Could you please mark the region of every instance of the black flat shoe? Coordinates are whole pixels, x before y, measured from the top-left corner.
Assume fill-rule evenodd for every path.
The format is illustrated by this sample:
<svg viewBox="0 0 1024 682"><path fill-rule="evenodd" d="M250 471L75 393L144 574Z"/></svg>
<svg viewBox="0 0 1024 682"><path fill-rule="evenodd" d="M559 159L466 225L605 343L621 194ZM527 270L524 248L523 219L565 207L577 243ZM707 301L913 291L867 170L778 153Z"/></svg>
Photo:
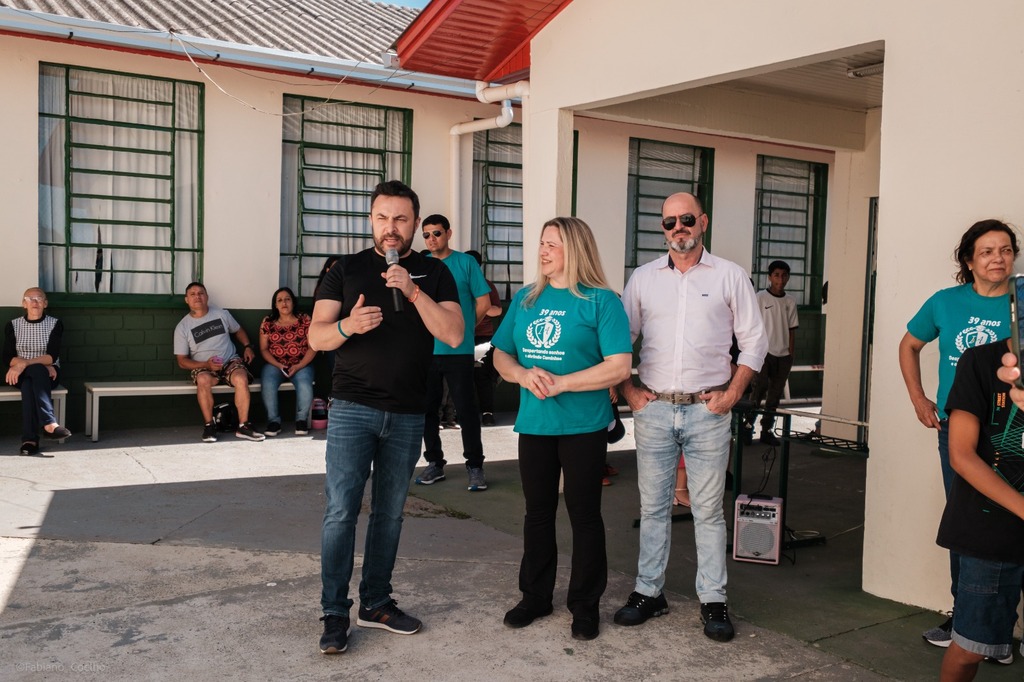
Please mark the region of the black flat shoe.
<svg viewBox="0 0 1024 682"><path fill-rule="evenodd" d="M572 639L588 641L597 638L599 634L599 628L598 619L585 616L574 616L571 626Z"/></svg>
<svg viewBox="0 0 1024 682"><path fill-rule="evenodd" d="M531 624L535 619L547 616L551 614L553 610L552 606L548 605L546 609L538 610L530 609L521 603L506 613L503 621L506 626L515 629L526 627Z"/></svg>
<svg viewBox="0 0 1024 682"><path fill-rule="evenodd" d="M20 455L34 455L39 453L38 443L27 441L21 444L20 451Z"/></svg>
<svg viewBox="0 0 1024 682"><path fill-rule="evenodd" d="M65 439L71 436L72 434L67 428L58 425L51 433L44 430L44 433L47 438L56 440Z"/></svg>

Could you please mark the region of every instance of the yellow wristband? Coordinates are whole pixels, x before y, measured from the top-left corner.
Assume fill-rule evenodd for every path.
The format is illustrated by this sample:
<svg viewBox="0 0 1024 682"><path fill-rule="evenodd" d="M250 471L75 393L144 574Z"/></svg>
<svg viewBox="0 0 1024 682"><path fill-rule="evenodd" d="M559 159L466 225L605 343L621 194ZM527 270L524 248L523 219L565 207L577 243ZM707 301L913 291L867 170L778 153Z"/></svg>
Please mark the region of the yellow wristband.
<svg viewBox="0 0 1024 682"><path fill-rule="evenodd" d="M408 298L407 300L411 303L415 303L419 295L420 291L420 289L418 285L417 285L415 290L413 296Z"/></svg>

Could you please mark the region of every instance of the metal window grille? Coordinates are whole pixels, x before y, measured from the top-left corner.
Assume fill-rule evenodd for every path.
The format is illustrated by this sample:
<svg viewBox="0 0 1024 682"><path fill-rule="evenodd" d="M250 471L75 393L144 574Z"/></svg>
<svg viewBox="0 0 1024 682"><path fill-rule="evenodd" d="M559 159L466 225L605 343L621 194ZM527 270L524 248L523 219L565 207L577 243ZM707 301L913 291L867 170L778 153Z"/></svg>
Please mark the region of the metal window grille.
<svg viewBox="0 0 1024 682"><path fill-rule="evenodd" d="M752 275L759 289L767 286L768 265L775 260L784 260L791 266L791 276L787 289L800 306L821 306L827 187L827 165L818 163L759 155L757 167L755 232Z"/></svg>
<svg viewBox="0 0 1024 682"><path fill-rule="evenodd" d="M665 198L676 192L690 192L700 199L710 219L712 213L711 200L713 193L713 149L630 137L627 195L628 212L626 230L626 281L637 267L653 260L666 252L664 233L661 227L661 209ZM710 245L710 227L704 243Z"/></svg>
<svg viewBox="0 0 1024 682"><path fill-rule="evenodd" d="M171 294L182 291L188 282L202 278L203 119L204 89L199 83L53 64L41 64L39 104L39 249L41 286L52 292L91 294Z"/></svg>
<svg viewBox="0 0 1024 682"><path fill-rule="evenodd" d="M372 230L368 220L372 192L379 182L395 179L410 183L412 110L351 103L326 102L322 99L287 95L284 99L281 258L280 281L301 296L312 296L323 264L329 256L354 253L372 246Z"/></svg>
<svg viewBox="0 0 1024 682"><path fill-rule="evenodd" d="M487 279L494 283L503 300L508 301L522 286L523 280L522 127L514 124L508 127L476 132L474 136L474 186L475 190L474 211L474 223L479 226L474 239L484 258L484 272Z"/></svg>

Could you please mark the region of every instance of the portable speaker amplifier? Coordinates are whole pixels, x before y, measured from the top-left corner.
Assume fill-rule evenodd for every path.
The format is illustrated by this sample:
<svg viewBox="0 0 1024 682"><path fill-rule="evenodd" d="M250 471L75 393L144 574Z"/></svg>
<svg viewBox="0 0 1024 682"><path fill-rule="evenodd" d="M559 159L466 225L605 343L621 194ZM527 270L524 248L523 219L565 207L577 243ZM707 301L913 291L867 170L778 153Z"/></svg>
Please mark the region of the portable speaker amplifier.
<svg viewBox="0 0 1024 682"><path fill-rule="evenodd" d="M753 499L746 495L739 495L736 500L733 545L733 560L770 564L778 564L782 547L782 499L776 497L764 499Z"/></svg>

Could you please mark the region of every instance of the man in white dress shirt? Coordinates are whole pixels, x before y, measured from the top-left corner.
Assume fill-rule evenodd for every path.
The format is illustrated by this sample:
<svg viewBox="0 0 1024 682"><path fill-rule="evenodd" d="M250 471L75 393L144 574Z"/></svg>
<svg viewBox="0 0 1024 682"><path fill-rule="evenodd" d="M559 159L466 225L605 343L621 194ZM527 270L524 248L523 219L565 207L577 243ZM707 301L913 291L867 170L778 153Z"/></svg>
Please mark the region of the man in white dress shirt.
<svg viewBox="0 0 1024 682"><path fill-rule="evenodd" d="M726 604L726 530L723 502L731 439L731 410L762 366L767 349L767 338L752 285L746 272L736 264L714 256L702 246L709 219L695 195L680 193L669 196L662 206L662 224L668 245L667 255L636 269L625 288L622 299L629 319L632 338L643 337L638 370L640 386L628 380L618 388L633 410L637 451L638 483L641 500L640 546L636 584L625 605L614 615L617 625L637 625L669 611L663 591L671 537L671 510L679 457L684 451L697 551L696 593L700 601L705 634L716 641L729 641L735 635ZM732 375L729 351L734 334L740 350L737 371Z"/></svg>

